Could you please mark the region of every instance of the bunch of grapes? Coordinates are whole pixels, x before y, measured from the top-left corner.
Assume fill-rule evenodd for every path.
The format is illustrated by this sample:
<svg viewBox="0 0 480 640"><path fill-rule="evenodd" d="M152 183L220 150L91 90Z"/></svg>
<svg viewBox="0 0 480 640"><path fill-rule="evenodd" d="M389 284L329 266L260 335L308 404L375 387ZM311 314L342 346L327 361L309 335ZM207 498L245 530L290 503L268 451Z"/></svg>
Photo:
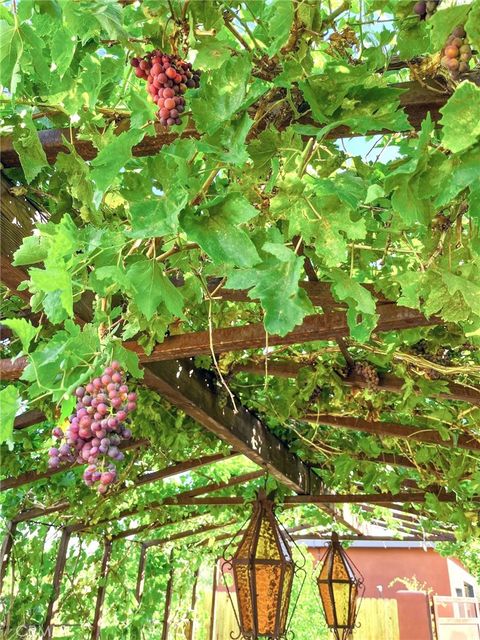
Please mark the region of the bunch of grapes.
<svg viewBox="0 0 480 640"><path fill-rule="evenodd" d="M147 89L151 98L158 106L157 116L161 124L165 126L177 125L181 123L181 115L185 108L185 100L183 96L189 88L199 88L200 71L194 71L191 64L182 60L178 56L165 54L157 49L145 55L142 59L136 58L131 58L131 64L135 69L136 77L147 79Z"/></svg>
<svg viewBox="0 0 480 640"><path fill-rule="evenodd" d="M119 449L120 441L130 439L132 435L131 430L126 426L128 414L136 409L137 394L130 391L124 380L123 373L118 362L114 361L106 368L101 376L94 379L84 387L78 387L75 392L77 401L75 414L70 415L65 433L61 427L53 428L52 435L60 441L58 446L52 447L49 451L49 468L57 468L64 462L84 464L88 463L83 475L84 482L88 487L97 484L98 493L105 493L109 485L115 481L117 476L114 461L121 461L125 456Z"/></svg>
<svg viewBox="0 0 480 640"><path fill-rule="evenodd" d="M469 62L472 57L472 50L466 39L466 33L463 26L458 26L452 31L442 52L441 65L449 71L453 79L458 79L459 75L469 70Z"/></svg>
<svg viewBox="0 0 480 640"><path fill-rule="evenodd" d="M440 4L441 0L423 0L416 3L414 7L414 12L423 20L430 18L435 12Z"/></svg>
<svg viewBox="0 0 480 640"><path fill-rule="evenodd" d="M379 378L378 373L375 367L371 364L367 362L355 362L354 367L354 372L362 377L365 381L368 389L374 390L378 388L379 384Z"/></svg>

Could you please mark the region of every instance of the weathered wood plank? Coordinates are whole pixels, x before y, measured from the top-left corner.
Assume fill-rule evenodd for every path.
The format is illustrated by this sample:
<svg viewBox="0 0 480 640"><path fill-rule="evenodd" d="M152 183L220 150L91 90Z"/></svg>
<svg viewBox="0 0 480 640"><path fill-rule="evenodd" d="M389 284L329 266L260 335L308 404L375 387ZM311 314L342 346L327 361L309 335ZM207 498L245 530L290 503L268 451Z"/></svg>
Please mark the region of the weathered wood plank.
<svg viewBox="0 0 480 640"><path fill-rule="evenodd" d="M145 369L144 383L226 442L237 452L242 453L267 470L282 483L299 493L318 493L322 489L320 478L294 454L289 451L287 446L271 433L262 422L241 405L237 406L237 411L228 403L224 403L217 388L212 387L207 375L194 369L193 363L186 361L176 361L148 365Z"/></svg>
<svg viewBox="0 0 480 640"><path fill-rule="evenodd" d="M457 435L452 432L450 440L444 440L438 431L424 427L420 427L383 422L368 421L360 418L327 415L307 414L304 418L306 421L317 424L371 433L377 435L383 435L391 437L406 438L425 443L430 443L449 448L456 447L472 451L480 451L480 442L477 436L462 434Z"/></svg>

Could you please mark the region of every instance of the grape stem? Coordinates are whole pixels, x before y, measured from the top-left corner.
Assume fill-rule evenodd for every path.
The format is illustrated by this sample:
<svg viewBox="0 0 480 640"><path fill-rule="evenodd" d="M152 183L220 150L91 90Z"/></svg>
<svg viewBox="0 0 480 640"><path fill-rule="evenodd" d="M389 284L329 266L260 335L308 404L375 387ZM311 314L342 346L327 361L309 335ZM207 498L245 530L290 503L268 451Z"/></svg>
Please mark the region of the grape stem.
<svg viewBox="0 0 480 640"><path fill-rule="evenodd" d="M191 242L184 245L175 245L165 252L156 257L157 262L163 262L173 255L180 252L200 248L199 244Z"/></svg>
<svg viewBox="0 0 480 640"><path fill-rule="evenodd" d="M206 193L213 182L215 178L219 172L221 167L217 166L209 175L196 196L191 200L190 204L193 206L198 205L203 199Z"/></svg>

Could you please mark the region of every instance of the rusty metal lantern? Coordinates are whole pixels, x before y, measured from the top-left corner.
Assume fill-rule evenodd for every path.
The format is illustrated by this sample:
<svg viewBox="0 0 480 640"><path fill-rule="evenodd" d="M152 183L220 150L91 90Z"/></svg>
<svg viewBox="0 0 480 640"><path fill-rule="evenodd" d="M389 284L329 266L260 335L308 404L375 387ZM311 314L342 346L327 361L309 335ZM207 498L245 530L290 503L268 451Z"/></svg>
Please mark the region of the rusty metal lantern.
<svg viewBox="0 0 480 640"><path fill-rule="evenodd" d="M337 640L350 640L355 625L358 609L357 604L363 595L364 591L364 583L363 578L340 544L337 533L333 533L331 540L322 559L322 565L317 580L319 590L327 625L333 632Z"/></svg>
<svg viewBox="0 0 480 640"><path fill-rule="evenodd" d="M239 636L249 640L255 640L260 637L275 640L285 638L293 612L289 619L288 614L294 575L303 568L294 562L291 551L291 544L297 547L287 532L275 518L273 497L260 491L254 504L253 513L236 550L229 559L225 559L228 554L224 554L222 573L227 591L233 606L240 631ZM238 614L233 601L226 578L226 573L232 573L237 598Z"/></svg>

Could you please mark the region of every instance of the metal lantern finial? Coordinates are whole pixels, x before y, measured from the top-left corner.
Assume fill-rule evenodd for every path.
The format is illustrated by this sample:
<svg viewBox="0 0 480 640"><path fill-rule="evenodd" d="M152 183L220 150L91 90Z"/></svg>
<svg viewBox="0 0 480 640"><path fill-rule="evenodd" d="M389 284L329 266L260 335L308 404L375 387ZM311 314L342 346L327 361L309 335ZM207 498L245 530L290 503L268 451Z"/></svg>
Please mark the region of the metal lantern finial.
<svg viewBox="0 0 480 640"><path fill-rule="evenodd" d="M253 513L237 549L231 558L223 562L222 572L228 593L233 604L225 573L232 571L239 610L235 613L241 636L249 640L255 640L260 637L278 640L285 637L289 622L288 615L293 579L298 567L293 560L290 545L293 541L288 534L280 525L274 514L274 504L272 496L268 496L261 490L254 505Z"/></svg>
<svg viewBox="0 0 480 640"><path fill-rule="evenodd" d="M332 629L337 640L349 640L355 625L357 614L357 602L364 594L364 583L363 578L346 554L339 541L337 533L333 533L325 554L317 581L326 620L327 626Z"/></svg>

